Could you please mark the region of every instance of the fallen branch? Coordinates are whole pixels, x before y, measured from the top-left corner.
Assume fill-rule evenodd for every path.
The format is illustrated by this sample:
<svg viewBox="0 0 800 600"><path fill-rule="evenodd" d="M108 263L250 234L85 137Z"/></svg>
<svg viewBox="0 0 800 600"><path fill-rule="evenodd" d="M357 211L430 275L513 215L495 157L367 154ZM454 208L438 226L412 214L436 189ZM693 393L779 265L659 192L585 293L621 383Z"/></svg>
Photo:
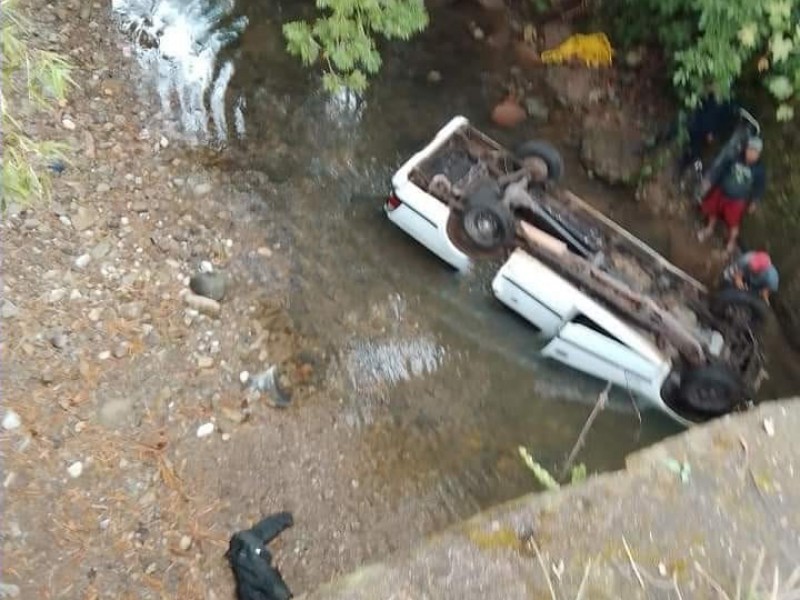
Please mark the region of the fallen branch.
<svg viewBox="0 0 800 600"><path fill-rule="evenodd" d="M575 458L585 442L585 439L594 421L599 413L605 406L611 386L609 381L603 391L599 394L596 402L581 431L562 469L560 477L563 480L571 468Z"/></svg>

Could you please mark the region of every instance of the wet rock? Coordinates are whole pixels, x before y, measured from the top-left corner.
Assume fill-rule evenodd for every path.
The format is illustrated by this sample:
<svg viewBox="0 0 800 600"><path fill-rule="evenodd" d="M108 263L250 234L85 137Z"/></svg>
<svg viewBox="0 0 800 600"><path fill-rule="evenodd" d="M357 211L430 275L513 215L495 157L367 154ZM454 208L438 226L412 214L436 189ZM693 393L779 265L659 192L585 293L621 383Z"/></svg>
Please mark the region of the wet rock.
<svg viewBox="0 0 800 600"><path fill-rule="evenodd" d="M525 108L528 115L538 121L543 122L547 122L549 119L549 109L543 100L537 97L528 97L525 101Z"/></svg>
<svg viewBox="0 0 800 600"><path fill-rule="evenodd" d="M639 133L633 129L633 125L625 126L625 119L603 119L590 116L584 120L580 154L582 164L597 177L611 184L634 183L642 168L642 159L640 151L642 141Z"/></svg>
<svg viewBox="0 0 800 600"><path fill-rule="evenodd" d="M98 218L98 214L95 210L81 206L71 218L71 222L74 229L78 231L83 231L88 229L94 225Z"/></svg>
<svg viewBox="0 0 800 600"><path fill-rule="evenodd" d="M98 416L101 423L107 427L112 428L117 428L122 426L129 422L133 415L134 406L132 401L128 398L112 398L103 403L99 411Z"/></svg>
<svg viewBox="0 0 800 600"><path fill-rule="evenodd" d="M507 128L511 128L516 126L523 122L527 116L525 111L516 99L508 97L495 106L491 114L491 119L496 125Z"/></svg>
<svg viewBox="0 0 800 600"><path fill-rule="evenodd" d="M212 299L197 295L193 293L186 293L184 296L184 302L191 308L209 316L214 317L218 316L221 311L221 305L216 301Z"/></svg>
<svg viewBox="0 0 800 600"><path fill-rule="evenodd" d="M214 272L202 272L194 275L190 280L189 287L196 294L219 302L224 298L226 289L226 279L223 274Z"/></svg>
<svg viewBox="0 0 800 600"><path fill-rule="evenodd" d="M12 319L18 316L20 311L18 307L10 301L4 298L2 302L2 306L0 309L0 316L3 319Z"/></svg>

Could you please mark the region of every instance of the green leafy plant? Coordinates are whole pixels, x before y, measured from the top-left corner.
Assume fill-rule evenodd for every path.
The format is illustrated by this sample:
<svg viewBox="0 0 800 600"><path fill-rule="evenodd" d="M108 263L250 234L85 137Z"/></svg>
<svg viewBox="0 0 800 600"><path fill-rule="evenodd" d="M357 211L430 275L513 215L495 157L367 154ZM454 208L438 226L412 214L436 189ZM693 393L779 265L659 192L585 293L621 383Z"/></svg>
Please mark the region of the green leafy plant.
<svg viewBox="0 0 800 600"><path fill-rule="evenodd" d="M3 16L0 32L2 39L2 89L0 93L0 109L2 113L3 140L2 195L2 210L11 202L23 204L39 198L47 197L50 192L50 179L46 170L45 161L63 157L64 146L53 142L33 140L25 131L18 116L17 107L26 105L34 110L46 110L65 97L70 86L74 85L70 75L72 68L64 58L55 53L30 47L28 34L30 26L17 11L15 0L1 0L0 5ZM13 95L13 108L10 103Z"/></svg>
<svg viewBox="0 0 800 600"><path fill-rule="evenodd" d="M289 53L299 57L305 66L321 64L323 68L323 86L332 93L345 89L359 93L367 89L368 77L378 72L382 63L376 42L378 38L407 40L427 27L429 17L422 0L316 0L316 6L323 13L314 22L296 21L284 24L283 31Z"/></svg>
<svg viewBox="0 0 800 600"><path fill-rule="evenodd" d="M560 489L561 485L546 468L536 461L525 447L519 446L518 451L524 463L531 471L539 484L547 490L552 491ZM569 484L575 484L584 481L587 476L586 465L581 463L572 467L570 471Z"/></svg>
<svg viewBox="0 0 800 600"><path fill-rule="evenodd" d="M738 78L752 74L761 79L776 101L776 119L783 121L792 119L800 96L800 0L615 0L609 3L614 16L619 41L624 44L656 41L661 44L672 64L672 81L687 106L694 107L711 83L724 97Z"/></svg>

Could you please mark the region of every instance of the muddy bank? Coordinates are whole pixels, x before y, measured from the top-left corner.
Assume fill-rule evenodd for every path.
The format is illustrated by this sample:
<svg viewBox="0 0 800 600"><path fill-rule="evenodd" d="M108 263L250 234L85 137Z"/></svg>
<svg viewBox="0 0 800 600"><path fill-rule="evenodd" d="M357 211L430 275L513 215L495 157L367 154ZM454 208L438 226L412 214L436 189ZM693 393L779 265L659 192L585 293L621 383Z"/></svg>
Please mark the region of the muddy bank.
<svg viewBox="0 0 800 600"><path fill-rule="evenodd" d="M580 588L588 598L718 598L718 587L733 597L738 577L749 583L759 565L759 552L764 551L760 589L772 589L774 572L783 586L800 563L800 470L800 453L794 437L800 422L800 399L773 402L752 412L699 427L629 456L625 471L595 477L584 483L558 492L527 496L479 515L382 564L365 567L304 597L310 600L415 598L425 597L493 600L578 596Z"/></svg>

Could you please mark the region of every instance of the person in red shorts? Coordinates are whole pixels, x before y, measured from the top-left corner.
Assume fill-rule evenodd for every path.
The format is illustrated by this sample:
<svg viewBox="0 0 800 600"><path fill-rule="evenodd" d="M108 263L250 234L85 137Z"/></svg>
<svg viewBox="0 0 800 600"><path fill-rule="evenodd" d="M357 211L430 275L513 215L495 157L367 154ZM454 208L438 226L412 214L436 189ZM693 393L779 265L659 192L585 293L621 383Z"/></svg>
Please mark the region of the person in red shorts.
<svg viewBox="0 0 800 600"><path fill-rule="evenodd" d="M703 242L711 236L718 220L722 218L729 230L726 252L731 255L735 249L742 220L746 212L753 212L763 196L766 185L766 175L764 166L760 160L764 142L758 137L750 137L742 154L736 159L723 162L715 172L708 175L702 184L710 190L703 200L701 210L708 220L707 225L698 234L698 239Z"/></svg>

